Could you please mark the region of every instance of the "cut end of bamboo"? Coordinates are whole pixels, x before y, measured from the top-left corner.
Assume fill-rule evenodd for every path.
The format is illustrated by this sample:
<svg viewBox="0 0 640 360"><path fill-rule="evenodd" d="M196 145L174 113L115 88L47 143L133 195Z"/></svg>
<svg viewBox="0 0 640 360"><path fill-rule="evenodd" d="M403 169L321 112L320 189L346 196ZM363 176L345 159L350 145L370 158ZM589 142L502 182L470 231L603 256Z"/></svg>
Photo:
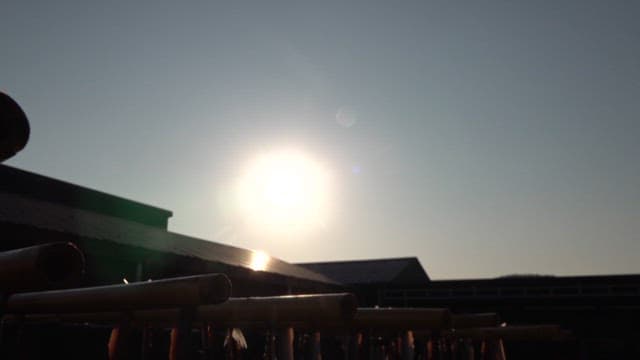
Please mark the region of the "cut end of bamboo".
<svg viewBox="0 0 640 360"><path fill-rule="evenodd" d="M203 304L217 304L226 301L231 295L232 284L229 278L223 274L216 274L198 278L198 286L202 303Z"/></svg>
<svg viewBox="0 0 640 360"><path fill-rule="evenodd" d="M85 261L83 254L75 244L71 243L55 243L44 245L41 249L36 260L36 266L42 274L51 288L60 288L70 286L78 282L84 273Z"/></svg>

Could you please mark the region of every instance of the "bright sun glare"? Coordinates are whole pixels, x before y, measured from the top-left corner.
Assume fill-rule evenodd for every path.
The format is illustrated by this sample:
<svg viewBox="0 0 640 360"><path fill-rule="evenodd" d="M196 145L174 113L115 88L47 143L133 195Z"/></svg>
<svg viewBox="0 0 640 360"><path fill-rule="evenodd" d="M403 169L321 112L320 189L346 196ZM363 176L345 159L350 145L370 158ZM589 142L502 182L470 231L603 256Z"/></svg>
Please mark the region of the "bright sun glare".
<svg viewBox="0 0 640 360"><path fill-rule="evenodd" d="M264 252L260 251L253 251L251 255L250 263L249 266L252 270L257 271L262 271L266 270L269 264L270 260L270 256Z"/></svg>
<svg viewBox="0 0 640 360"><path fill-rule="evenodd" d="M238 190L239 200L243 215L252 226L259 226L260 230L290 231L295 230L306 230L316 226L323 225L328 211L327 207L329 192L328 174L322 165L300 152L290 150L269 153L259 156L251 163L241 179Z"/></svg>

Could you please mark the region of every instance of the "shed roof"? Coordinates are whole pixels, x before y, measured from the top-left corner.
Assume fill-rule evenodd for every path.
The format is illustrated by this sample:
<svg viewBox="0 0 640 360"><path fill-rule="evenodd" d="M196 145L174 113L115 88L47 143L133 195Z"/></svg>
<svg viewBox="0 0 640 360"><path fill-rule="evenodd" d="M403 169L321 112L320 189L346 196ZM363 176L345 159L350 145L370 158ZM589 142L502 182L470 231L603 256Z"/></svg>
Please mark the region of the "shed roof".
<svg viewBox="0 0 640 360"><path fill-rule="evenodd" d="M73 208L82 209L147 225L167 229L168 219L172 216L172 212L167 210L74 184L24 170L9 166L0 164L0 189L6 192L63 205Z"/></svg>
<svg viewBox="0 0 640 360"><path fill-rule="evenodd" d="M256 256L253 251L171 232L162 229L115 217L9 193L0 192L0 222L23 225L80 236L84 238L111 241L120 244L169 253L250 269ZM263 271L300 279L332 284L337 284L325 276L302 267L291 264L270 256Z"/></svg>
<svg viewBox="0 0 640 360"><path fill-rule="evenodd" d="M302 263L296 264L308 269L324 275L338 282L349 285L390 283L405 284L422 284L428 282L429 278L427 274L416 257L362 260L308 263Z"/></svg>

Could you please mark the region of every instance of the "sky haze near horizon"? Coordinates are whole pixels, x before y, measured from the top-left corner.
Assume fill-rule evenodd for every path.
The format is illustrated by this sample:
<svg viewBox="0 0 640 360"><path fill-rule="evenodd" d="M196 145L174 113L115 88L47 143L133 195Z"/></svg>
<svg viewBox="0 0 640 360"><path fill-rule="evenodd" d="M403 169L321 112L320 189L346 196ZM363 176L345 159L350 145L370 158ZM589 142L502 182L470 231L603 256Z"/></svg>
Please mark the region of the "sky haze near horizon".
<svg viewBox="0 0 640 360"><path fill-rule="evenodd" d="M576 274L640 273L640 234L640 3L591 1L377 2L180 2L8 1L0 14L0 88L19 102L30 119L32 132L28 147L6 164L171 210L170 230L265 252L292 262L417 256L432 278L489 277L515 273ZM232 185L247 162L258 153L281 148L298 148L330 169L332 181L332 215L323 228L303 236L261 236L248 232L229 208Z"/></svg>

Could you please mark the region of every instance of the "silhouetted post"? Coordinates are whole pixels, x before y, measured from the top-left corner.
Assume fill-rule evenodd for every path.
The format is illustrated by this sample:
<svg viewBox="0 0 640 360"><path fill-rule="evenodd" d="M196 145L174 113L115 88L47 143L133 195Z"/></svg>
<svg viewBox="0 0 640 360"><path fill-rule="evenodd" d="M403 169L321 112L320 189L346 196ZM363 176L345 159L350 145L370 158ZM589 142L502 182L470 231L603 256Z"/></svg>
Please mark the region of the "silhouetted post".
<svg viewBox="0 0 640 360"><path fill-rule="evenodd" d="M506 360L506 355L504 349L503 343L501 339L487 339L483 341L483 347L482 345L483 350L481 354L481 359L490 360Z"/></svg>
<svg viewBox="0 0 640 360"><path fill-rule="evenodd" d="M437 354L437 359L440 360L448 359L449 358L448 353L448 349L447 345L446 340L444 337L440 336L437 340L437 348L436 346Z"/></svg>
<svg viewBox="0 0 640 360"><path fill-rule="evenodd" d="M278 360L293 360L294 358L293 344L294 338L294 331L292 327L285 327L279 330L279 353Z"/></svg>
<svg viewBox="0 0 640 360"><path fill-rule="evenodd" d="M266 360L274 360L277 358L276 355L276 345L275 336L272 330L268 330L265 334L265 341L263 359Z"/></svg>
<svg viewBox="0 0 640 360"><path fill-rule="evenodd" d="M20 347L24 325L23 316L19 316L13 321L5 321L6 319L2 318L0 325L0 358L5 359L10 359L19 358L20 352Z"/></svg>
<svg viewBox="0 0 640 360"><path fill-rule="evenodd" d="M213 325L209 322L205 322L201 327L201 344L203 352L203 360L211 360L215 357L213 355L214 351L213 350L214 344Z"/></svg>
<svg viewBox="0 0 640 360"><path fill-rule="evenodd" d="M151 359L151 353L153 346L153 329L147 324L142 327L141 346L141 360L147 360Z"/></svg>
<svg viewBox="0 0 640 360"><path fill-rule="evenodd" d="M311 360L322 360L322 345L320 331L314 331L312 335L311 336Z"/></svg>
<svg viewBox="0 0 640 360"><path fill-rule="evenodd" d="M414 348L415 348L413 332L409 330L402 333L402 360L414 360Z"/></svg>
<svg viewBox="0 0 640 360"><path fill-rule="evenodd" d="M124 315L120 323L112 328L108 343L108 356L109 360L126 360L132 358L130 351L132 329L130 319L128 316Z"/></svg>
<svg viewBox="0 0 640 360"><path fill-rule="evenodd" d="M361 335L362 335L360 348L361 350L361 359L370 359L371 355L371 330L366 330L361 333Z"/></svg>
<svg viewBox="0 0 640 360"><path fill-rule="evenodd" d="M465 352L466 358L464 359L471 360L475 360L475 350L474 343L472 339L467 338L463 340L464 342Z"/></svg>
<svg viewBox="0 0 640 360"><path fill-rule="evenodd" d="M361 359L360 352L361 336L361 332L353 331L348 334L346 341L348 341L346 345L347 349L346 349L348 356L347 356L349 360L356 360Z"/></svg>
<svg viewBox="0 0 640 360"><path fill-rule="evenodd" d="M169 360L185 360L189 359L190 343L190 338L192 326L192 322L194 317L194 310L190 308L186 308L181 310L180 318L176 326L171 331L169 354Z"/></svg>
<svg viewBox="0 0 640 360"><path fill-rule="evenodd" d="M401 358L401 345L402 339L398 334L394 334L396 335L390 337L389 342L389 344L387 354L390 360L400 360Z"/></svg>
<svg viewBox="0 0 640 360"><path fill-rule="evenodd" d="M386 357L385 351L384 340L383 338L378 336L374 336L370 342L371 346L370 355L370 359L373 360L384 360Z"/></svg>
<svg viewBox="0 0 640 360"><path fill-rule="evenodd" d="M431 338L428 338L425 343L424 350L424 358L427 360L434 360L433 341Z"/></svg>

